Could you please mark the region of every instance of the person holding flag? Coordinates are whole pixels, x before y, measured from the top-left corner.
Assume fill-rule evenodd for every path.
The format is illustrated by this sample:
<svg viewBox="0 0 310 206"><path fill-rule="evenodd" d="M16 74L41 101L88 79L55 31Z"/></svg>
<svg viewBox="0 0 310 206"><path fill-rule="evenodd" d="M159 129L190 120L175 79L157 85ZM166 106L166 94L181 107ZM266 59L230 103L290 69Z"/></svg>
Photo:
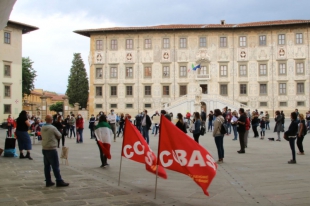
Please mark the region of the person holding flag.
<svg viewBox="0 0 310 206"><path fill-rule="evenodd" d="M95 135L98 147L99 147L101 163L103 164L99 167L105 167L109 165L107 162L107 159L111 159L110 149L111 143L111 141L113 134L111 127L108 123L105 115L101 115L99 119L99 122L95 129Z"/></svg>

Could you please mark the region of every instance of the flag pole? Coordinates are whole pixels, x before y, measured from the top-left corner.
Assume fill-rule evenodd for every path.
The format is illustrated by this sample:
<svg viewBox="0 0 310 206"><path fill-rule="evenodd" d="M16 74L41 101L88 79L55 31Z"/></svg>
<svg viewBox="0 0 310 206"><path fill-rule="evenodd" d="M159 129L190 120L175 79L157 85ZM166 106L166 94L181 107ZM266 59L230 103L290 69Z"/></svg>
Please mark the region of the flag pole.
<svg viewBox="0 0 310 206"><path fill-rule="evenodd" d="M160 142L161 138L162 131L161 133L162 127L163 126L160 126L162 122L163 115L161 115L160 119L159 130L159 134L158 147L157 154L156 173L155 189L154 199L156 199L157 191L158 173L159 161Z"/></svg>
<svg viewBox="0 0 310 206"><path fill-rule="evenodd" d="M122 161L122 156L123 150L122 152L123 149L125 136L126 126L128 123L129 122L127 118L125 120L125 124L123 132L123 139L121 151L121 153L120 166L119 173L118 186L120 186L121 171Z"/></svg>

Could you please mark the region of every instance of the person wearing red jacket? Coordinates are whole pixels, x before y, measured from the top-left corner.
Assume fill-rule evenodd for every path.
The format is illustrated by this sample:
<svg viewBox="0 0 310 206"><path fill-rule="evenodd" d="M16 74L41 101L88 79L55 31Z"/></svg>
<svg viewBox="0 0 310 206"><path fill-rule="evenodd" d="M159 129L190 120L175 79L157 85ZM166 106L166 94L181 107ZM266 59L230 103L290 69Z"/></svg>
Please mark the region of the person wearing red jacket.
<svg viewBox="0 0 310 206"><path fill-rule="evenodd" d="M247 115L245 126L246 131L244 136L245 148L247 148L248 138L249 132L251 125L250 119Z"/></svg>
<svg viewBox="0 0 310 206"><path fill-rule="evenodd" d="M13 118L12 120L11 115L8 115L7 123L8 129L8 136L11 137L12 135L13 122Z"/></svg>
<svg viewBox="0 0 310 206"><path fill-rule="evenodd" d="M83 135L84 123L83 116L82 118L81 114L78 114L76 121L77 138L77 143L83 143Z"/></svg>

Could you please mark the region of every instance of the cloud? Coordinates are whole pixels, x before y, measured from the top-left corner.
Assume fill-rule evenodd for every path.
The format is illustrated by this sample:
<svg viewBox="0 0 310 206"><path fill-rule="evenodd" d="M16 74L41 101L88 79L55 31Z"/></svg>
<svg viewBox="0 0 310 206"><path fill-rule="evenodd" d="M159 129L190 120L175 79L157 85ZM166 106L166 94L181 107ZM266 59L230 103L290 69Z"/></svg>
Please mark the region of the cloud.
<svg viewBox="0 0 310 206"><path fill-rule="evenodd" d="M18 21L39 27L40 29L36 31L23 35L23 50L22 55L25 57L29 56L34 62L34 68L37 72L37 76L35 84L36 88L41 88L61 93L65 93L67 88L67 82L73 58L73 53L81 53L87 72L89 72L88 62L89 44L89 38L73 33L73 30L90 28L105 27L110 27L116 25L113 23L108 21L103 18L100 19L86 18L87 14L82 12L78 14L66 14L56 13L45 17L43 14L36 14L35 18L29 14L17 13L18 12L12 14L10 19Z"/></svg>

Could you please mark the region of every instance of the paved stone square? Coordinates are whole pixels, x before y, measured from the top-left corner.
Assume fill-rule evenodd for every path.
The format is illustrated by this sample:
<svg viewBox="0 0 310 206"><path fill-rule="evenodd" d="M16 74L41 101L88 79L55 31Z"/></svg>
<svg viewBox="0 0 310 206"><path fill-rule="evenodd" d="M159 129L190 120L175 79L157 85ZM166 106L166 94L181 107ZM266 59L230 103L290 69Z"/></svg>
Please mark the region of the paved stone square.
<svg viewBox="0 0 310 206"><path fill-rule="evenodd" d="M117 137L117 142L111 142L112 158L109 162L110 166L106 168L100 168L99 150L94 140L90 139L90 133L88 129L84 130L84 144L76 144L74 139L66 139L66 144L69 148L69 167L62 163L60 168L63 179L70 183L70 187L60 188L53 187L45 188L42 156L40 144L33 145L32 156L34 160L0 157L0 205L8 206L15 205L55 205L59 206L98 205L169 205L173 206L194 205L235 205L242 206L261 205L265 206L272 205L310 205L310 161L309 156L310 140L310 133L304 138L305 156L297 156L297 165L290 165L286 162L291 159L291 151L286 140L279 142L270 142L265 138L270 137L276 137L276 133L272 133L274 124L272 122L270 131L269 129L264 140L254 138L251 130L246 154L238 154L239 146L239 141L232 141L232 135L225 136L224 143L225 155L224 164L219 165L217 174L209 189L210 196L205 196L200 188L188 176L167 170L168 180L158 179L157 200L154 199L155 176L145 170L145 166L123 158L121 178L121 183L118 187L118 180L122 139ZM200 138L201 143L217 160L217 150L210 132ZM150 131L150 145L153 151L157 153L158 137L154 137ZM5 130L0 129L0 147L4 148ZM290 120L286 120L287 127ZM84 127L88 128L87 123Z"/></svg>

